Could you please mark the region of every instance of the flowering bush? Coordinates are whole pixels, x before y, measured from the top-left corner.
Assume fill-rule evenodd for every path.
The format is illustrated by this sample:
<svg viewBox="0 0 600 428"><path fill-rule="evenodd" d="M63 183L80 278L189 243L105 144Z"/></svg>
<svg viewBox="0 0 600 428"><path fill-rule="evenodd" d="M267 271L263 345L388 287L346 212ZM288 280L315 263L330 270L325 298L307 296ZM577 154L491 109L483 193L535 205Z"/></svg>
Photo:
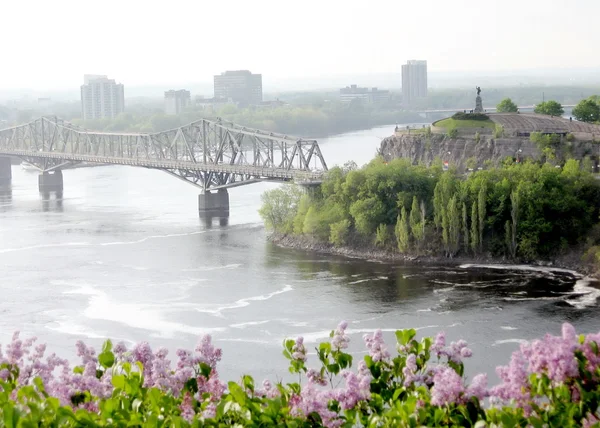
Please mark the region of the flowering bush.
<svg viewBox="0 0 600 428"><path fill-rule="evenodd" d="M561 337L549 336L520 346L508 365L497 369L501 383L488 389L486 374L480 374L466 381L463 361L473 354L463 340L447 344L443 333L417 341L415 329L396 331L395 353L384 341L381 330L364 337L368 353L353 372L353 356L346 352L348 346L347 323L343 322L331 333L330 339L316 346L317 368L309 367L306 347L302 338L284 340L284 355L289 361L289 371L298 377L298 383L274 384L266 380L258 387L250 376L242 376L239 382L223 383L216 368L222 354L205 335L193 352L179 350L174 364L163 347L154 352L145 341L128 350L121 342L115 346L106 340L100 353L78 341L76 349L82 363L74 367L54 354L46 356L45 345L34 345L35 339L22 340L17 332L3 351L0 347L0 427L75 426L141 426L145 427L250 426L326 427L385 426L417 427L422 426L599 427L600 379L600 334L577 335L572 325L564 324Z"/></svg>

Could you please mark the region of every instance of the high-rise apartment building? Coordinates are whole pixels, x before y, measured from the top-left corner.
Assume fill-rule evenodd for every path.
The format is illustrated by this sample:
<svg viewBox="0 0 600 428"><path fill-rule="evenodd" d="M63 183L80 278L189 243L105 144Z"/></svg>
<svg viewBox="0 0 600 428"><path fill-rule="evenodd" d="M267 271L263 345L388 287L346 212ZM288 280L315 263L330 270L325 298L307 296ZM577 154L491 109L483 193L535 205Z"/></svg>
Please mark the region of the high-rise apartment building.
<svg viewBox="0 0 600 428"><path fill-rule="evenodd" d="M427 61L423 60L408 60L406 65L402 65L402 91L403 103L406 107L412 105L415 100L419 98L423 98L427 96Z"/></svg>
<svg viewBox="0 0 600 428"><path fill-rule="evenodd" d="M84 75L84 83L81 87L82 118L85 120L94 119L113 118L124 111L124 88L122 84L117 84L114 79L110 79L105 75Z"/></svg>
<svg viewBox="0 0 600 428"><path fill-rule="evenodd" d="M172 90L164 92L165 100L165 113L168 115L177 115L183 111L187 107L191 104L191 96L189 91L181 89L183 90Z"/></svg>
<svg viewBox="0 0 600 428"><path fill-rule="evenodd" d="M214 76L214 97L218 99L230 100L241 105L256 105L262 103L263 98L262 89L262 74L253 74L247 70L239 70L237 71L228 71Z"/></svg>

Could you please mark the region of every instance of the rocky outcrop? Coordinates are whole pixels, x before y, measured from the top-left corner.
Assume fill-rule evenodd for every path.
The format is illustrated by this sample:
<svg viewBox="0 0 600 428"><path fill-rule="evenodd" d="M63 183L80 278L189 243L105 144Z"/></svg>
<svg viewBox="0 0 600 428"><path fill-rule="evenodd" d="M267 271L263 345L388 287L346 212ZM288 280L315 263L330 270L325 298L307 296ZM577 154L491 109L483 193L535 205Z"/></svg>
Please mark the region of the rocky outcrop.
<svg viewBox="0 0 600 428"><path fill-rule="evenodd" d="M410 134L395 135L381 140L380 153L386 161L398 158L406 158L411 160L413 164L422 163L429 166L436 158L444 161L448 161L449 165L464 170L467 166L476 167L483 167L485 161L491 161L493 165L498 165L508 157L522 161L526 159L541 160L543 155L539 148L527 138L494 138L488 135L481 135L478 139L473 136L460 136L456 138L450 138L446 135L434 134L428 136L424 134ZM568 155L578 159L588 156L596 159L599 151L599 144L579 142L566 142L559 148L555 150L558 160ZM466 162L472 157L472 161Z"/></svg>

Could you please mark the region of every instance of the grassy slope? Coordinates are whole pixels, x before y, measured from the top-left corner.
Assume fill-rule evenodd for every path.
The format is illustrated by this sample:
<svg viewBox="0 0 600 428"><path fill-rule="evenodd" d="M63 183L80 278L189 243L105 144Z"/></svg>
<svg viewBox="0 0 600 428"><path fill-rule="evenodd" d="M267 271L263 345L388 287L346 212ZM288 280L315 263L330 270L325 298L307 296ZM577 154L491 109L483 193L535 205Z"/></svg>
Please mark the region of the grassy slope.
<svg viewBox="0 0 600 428"><path fill-rule="evenodd" d="M478 120L456 120L452 118L447 118L434 123L435 126L449 129L453 127L460 128L486 128L495 129L495 123L491 120L480 121Z"/></svg>

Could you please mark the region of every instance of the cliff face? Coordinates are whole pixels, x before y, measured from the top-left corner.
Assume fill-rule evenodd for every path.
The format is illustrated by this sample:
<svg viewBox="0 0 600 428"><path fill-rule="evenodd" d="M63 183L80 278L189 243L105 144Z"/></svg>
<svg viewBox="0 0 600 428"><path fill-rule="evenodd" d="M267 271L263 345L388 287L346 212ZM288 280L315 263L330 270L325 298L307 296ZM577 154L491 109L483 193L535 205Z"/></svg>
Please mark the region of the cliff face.
<svg viewBox="0 0 600 428"><path fill-rule="evenodd" d="M483 134L478 142L474 137L459 137L453 140L445 135L433 134L429 137L422 134L404 134L389 137L382 140L380 148L380 152L386 161L398 158L406 158L411 160L413 164L422 163L429 166L435 158L450 162L449 165L463 169L467 167L467 159L474 158L476 167L482 167L485 161L489 160L495 165L499 165L506 157L525 159L541 160L542 154L536 145L525 138L495 138ZM557 158L561 159L568 155L581 160L586 154L593 157L599 153L599 146L593 143L573 142L565 142L556 152Z"/></svg>

